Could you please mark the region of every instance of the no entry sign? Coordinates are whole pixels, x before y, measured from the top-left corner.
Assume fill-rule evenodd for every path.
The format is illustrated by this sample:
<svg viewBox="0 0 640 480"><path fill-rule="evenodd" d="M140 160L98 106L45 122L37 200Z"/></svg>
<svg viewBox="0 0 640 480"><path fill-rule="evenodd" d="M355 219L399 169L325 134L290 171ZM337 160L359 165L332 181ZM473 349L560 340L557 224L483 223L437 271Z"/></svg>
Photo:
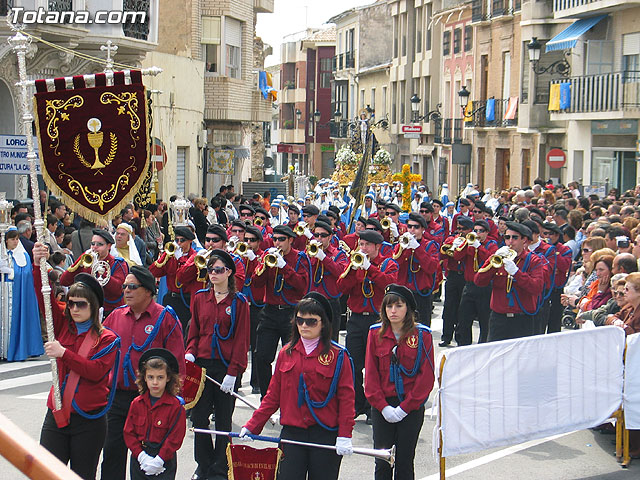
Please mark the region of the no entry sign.
<svg viewBox="0 0 640 480"><path fill-rule="evenodd" d="M547 164L552 168L560 168L564 166L566 162L566 155L564 151L560 149L554 148L549 151L546 158Z"/></svg>

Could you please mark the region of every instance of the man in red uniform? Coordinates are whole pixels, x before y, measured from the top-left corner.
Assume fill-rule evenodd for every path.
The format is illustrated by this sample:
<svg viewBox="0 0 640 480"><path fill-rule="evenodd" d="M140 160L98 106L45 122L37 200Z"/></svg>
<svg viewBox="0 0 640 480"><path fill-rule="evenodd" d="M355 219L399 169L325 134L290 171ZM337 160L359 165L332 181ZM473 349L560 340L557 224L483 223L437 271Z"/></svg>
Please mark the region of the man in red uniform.
<svg viewBox="0 0 640 480"><path fill-rule="evenodd" d="M440 213L444 207L443 203L437 199L433 199L431 203L434 209L432 217L433 221L441 226L444 230L443 234L445 234L443 238L447 238L450 233L450 227L449 220L446 216L440 215Z"/></svg>
<svg viewBox="0 0 640 480"><path fill-rule="evenodd" d="M251 205L246 204L242 204L238 206L238 211L240 219L243 222L247 225L252 225L253 223L255 211Z"/></svg>
<svg viewBox="0 0 640 480"><path fill-rule="evenodd" d="M314 238L313 242L318 246L318 250L315 256L308 255L309 259L311 284L310 291L319 292L327 298L332 309L332 339L337 342L340 325L340 304L339 300L341 293L337 287L337 279L345 270L349 262L348 256L342 251L331 245L331 239L333 232L332 227L325 222L320 221L316 221L314 231Z"/></svg>
<svg viewBox="0 0 640 480"><path fill-rule="evenodd" d="M269 216L266 209L259 207L255 208L254 222L254 226L258 227L263 237L263 241L261 243L260 248L265 250L273 246L272 238L273 230L271 226L268 221ZM256 222L262 223L258 226Z"/></svg>
<svg viewBox="0 0 640 480"><path fill-rule="evenodd" d="M411 290L416 301L419 320L423 325L431 326L432 301L431 296L434 286L438 284L439 254L439 245L423 236L428 222L417 212L410 212L407 224L408 232L402 235L400 241L396 244L393 257L399 266L397 281L399 285L405 286ZM406 236L409 240L406 247L403 247L402 237Z"/></svg>
<svg viewBox="0 0 640 480"><path fill-rule="evenodd" d="M556 250L556 264L553 288L550 297L550 308L546 328L547 334L561 331L561 320L563 308L560 301L560 297L567 281L572 261L572 249L560 242L563 236L562 230L554 223L544 222L542 234L550 245L554 246Z"/></svg>
<svg viewBox="0 0 640 480"><path fill-rule="evenodd" d="M384 230L381 225L378 219L374 218L370 218L366 220L366 230L376 231L380 233L384 237ZM384 240L380 246L379 255L384 258L391 257L393 254L393 244Z"/></svg>
<svg viewBox="0 0 640 480"><path fill-rule="evenodd" d="M313 237L313 230L319 214L321 213L316 205L308 205L302 208L303 221L305 226L304 233L296 235L292 248L299 251L304 251L308 243Z"/></svg>
<svg viewBox="0 0 640 480"><path fill-rule="evenodd" d="M367 223L367 219L361 218L355 219L354 233L348 234L344 236L342 240L343 240L345 244L349 247L350 251L354 251L357 247L359 238L359 234L361 231L366 229Z"/></svg>
<svg viewBox="0 0 640 480"><path fill-rule="evenodd" d="M360 266L351 263L337 281L337 287L342 294L348 296L347 304L351 312L347 325L346 347L353 359L355 375L356 408L356 416L365 413L367 417L367 422L370 423L370 406L365 398L363 386L363 372L366 350L367 339L370 326L378 321L380 308L386 286L397 281L398 271L398 264L390 258L384 258L380 256L380 246L383 242L382 234L378 231L365 229L359 232L360 238L358 244L360 253L364 254L364 260Z"/></svg>
<svg viewBox="0 0 640 480"><path fill-rule="evenodd" d="M534 322L535 334L543 334L546 328L549 311L549 297L553 286L556 257L556 252L555 247L543 241L540 237L540 230L543 222L535 216L520 223L527 226L532 232L532 240L527 249L538 256L542 260L544 267L544 283L543 292L539 300L539 307ZM537 219L534 222L533 218Z"/></svg>
<svg viewBox="0 0 640 480"><path fill-rule="evenodd" d="M265 288L266 305L261 314L257 330L256 353L261 396L266 395L271 377L272 369L271 365L274 360L279 339L283 345L290 339L292 315L296 304L308 290L309 282L308 274L303 264L305 260L304 252L293 249L292 245L296 235L288 226L277 226L273 231L274 250L267 250L261 259L252 277L253 288ZM276 262L272 267L266 265L265 259L268 254L274 255Z"/></svg>
<svg viewBox="0 0 640 480"><path fill-rule="evenodd" d="M98 261L105 261L111 266L109 282L103 286L104 296L104 319L116 308L124 304L121 286L129 270L127 263L121 257L115 257L110 254L111 247L115 242L111 234L105 230L94 229L91 244L91 252L96 253ZM69 286L74 283L75 276L79 273L92 273L92 267L82 267L82 256L62 274L60 278L60 284L64 286Z"/></svg>
<svg viewBox="0 0 640 480"><path fill-rule="evenodd" d="M460 217L465 216L471 218L471 201L466 198L461 198L459 201L459 212L454 215L451 226L451 232L456 231L458 221Z"/></svg>
<svg viewBox="0 0 640 480"><path fill-rule="evenodd" d="M443 242L445 238L445 231L443 226L434 221L433 217L435 209L431 203L427 202L421 202L419 213L424 218L427 223L427 227L425 230L424 235L428 240L436 242L439 247Z"/></svg>
<svg viewBox="0 0 640 480"><path fill-rule="evenodd" d="M293 230L297 225L299 221L300 214L300 210L297 205L292 203L288 208L287 212L288 214L288 220L286 224L288 226Z"/></svg>
<svg viewBox="0 0 640 480"><path fill-rule="evenodd" d="M477 343L485 343L488 337L490 308L491 286L479 287L474 282L475 274L488 258L492 256L498 248L497 243L493 240L488 239L489 225L485 220L475 220L473 230L477 239L471 243L465 240L460 247L455 249L453 259L465 262L464 275L465 283L458 311L458 320L455 333L455 340L459 346L472 344L472 328L473 322L477 317L480 327L480 335Z"/></svg>
<svg viewBox="0 0 640 480"><path fill-rule="evenodd" d="M397 204L389 203L384 207L385 215L383 218L387 218L391 221L391 225L389 229L383 230L383 236L386 241L392 244L395 243L400 236L407 232L407 226L399 221L399 216L402 211L400 207ZM382 220L380 217L378 220ZM380 212L384 210L379 210Z"/></svg>
<svg viewBox="0 0 640 480"><path fill-rule="evenodd" d="M542 260L534 254L528 251L527 247L532 238L531 230L527 226L514 222L507 222L507 228L504 238L507 245L496 251L495 255L503 257L503 265L499 268L491 267L489 259L475 275L475 284L482 287L492 284L491 309L488 342L534 335L534 314L537 308L538 299L542 293L544 285L544 274ZM517 253L514 261L508 258L509 248Z"/></svg>
<svg viewBox="0 0 640 480"><path fill-rule="evenodd" d="M104 321L104 326L110 329L121 337L122 366L118 372L117 386L112 406L107 415L108 428L104 447L101 474L102 480L125 480L127 457L127 448L123 439L123 429L131 403L138 394L135 369L142 354L150 348L166 348L178 359L180 373L183 377L185 371L184 356L184 339L181 325L170 307L163 308L152 299L156 292L155 278L145 267L133 266L122 285L126 305L118 308Z"/></svg>

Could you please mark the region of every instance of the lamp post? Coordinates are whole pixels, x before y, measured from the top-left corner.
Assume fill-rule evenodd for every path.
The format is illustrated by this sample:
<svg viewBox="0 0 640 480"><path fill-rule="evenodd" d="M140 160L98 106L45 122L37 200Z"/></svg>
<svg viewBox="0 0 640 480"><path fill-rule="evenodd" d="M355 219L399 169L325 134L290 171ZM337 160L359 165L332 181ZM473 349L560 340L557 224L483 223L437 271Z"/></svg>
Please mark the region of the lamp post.
<svg viewBox="0 0 640 480"><path fill-rule="evenodd" d="M528 45L529 58L532 69L537 76L545 73L558 74L566 77L570 75L571 67L567 59L571 53L568 49L563 51L564 58L556 61L546 67L539 66L539 62L541 55L542 44L537 39L537 37L532 37L532 39Z"/></svg>
<svg viewBox="0 0 640 480"><path fill-rule="evenodd" d="M466 86L462 86L461 90L458 93L459 104L463 112L463 117L464 115L464 110L465 110L469 100L470 94L471 93L467 90Z"/></svg>
<svg viewBox="0 0 640 480"><path fill-rule="evenodd" d="M9 307L8 280L6 273L1 273L0 276L2 301L2 306L0 322L0 358L7 358L9 345L10 329ZM5 235L9 227L9 216L10 212L13 207L13 203L6 201L6 192L0 192L0 261L4 264L9 264L8 259L8 255L5 244Z"/></svg>
<svg viewBox="0 0 640 480"><path fill-rule="evenodd" d="M315 154L317 138L317 131L316 127L320 122L321 117L321 113L317 108L313 114L313 144L311 158L311 174L315 175Z"/></svg>
<svg viewBox="0 0 640 480"><path fill-rule="evenodd" d="M412 115L411 122L413 123L417 123L423 120L427 123L432 119L435 121L439 120L442 116L440 110L441 105L439 102L436 106L436 109L430 111L426 114L421 116L419 113L421 101L420 97L414 92L410 99Z"/></svg>

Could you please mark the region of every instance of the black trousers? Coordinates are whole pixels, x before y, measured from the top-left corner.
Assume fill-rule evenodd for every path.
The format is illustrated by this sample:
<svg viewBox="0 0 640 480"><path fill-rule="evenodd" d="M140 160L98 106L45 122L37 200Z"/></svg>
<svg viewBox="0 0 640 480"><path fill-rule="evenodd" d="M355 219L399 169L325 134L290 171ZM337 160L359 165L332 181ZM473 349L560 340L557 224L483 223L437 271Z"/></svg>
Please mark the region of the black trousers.
<svg viewBox="0 0 640 480"><path fill-rule="evenodd" d="M188 332L189 322L191 318L190 303L190 294L184 294L184 302L181 294L169 291L165 296L162 303L165 306L169 305L174 309L181 323L185 339L187 338ZM187 305L185 307L185 301Z"/></svg>
<svg viewBox="0 0 640 480"><path fill-rule="evenodd" d="M561 295L563 292L563 288L554 288L550 296L550 308L547 323L547 333L553 333L561 331L561 321L564 307L561 303Z"/></svg>
<svg viewBox="0 0 640 480"><path fill-rule="evenodd" d="M276 306L266 305L262 311L257 329L256 352L256 364L258 368L258 377L262 398L266 395L272 374L272 364L275 358L279 340L284 345L289 341L292 329L292 318L294 307L290 306L284 307L280 309Z"/></svg>
<svg viewBox="0 0 640 480"><path fill-rule="evenodd" d="M198 402L192 409L191 418L194 428L209 429L209 417L215 408L215 429L222 431L232 431L232 416L235 404L234 397L224 392L211 381L206 381L204 389ZM215 449L211 435L195 434L194 439L194 457L198 465L198 472L208 476L221 475L226 477L228 469L226 453L226 448L229 442L229 438L225 436L216 436ZM227 370L221 360L205 359L196 359L196 364L207 369L207 375L222 383ZM236 393L241 383L241 376L237 376L235 388Z"/></svg>
<svg viewBox="0 0 640 480"><path fill-rule="evenodd" d="M95 419L88 419L71 412L69 425L63 428L58 428L51 410L48 408L42 428L40 439L40 444L48 450L64 464L70 463L70 468L84 480L95 480L97 468L107 429L107 422L105 416Z"/></svg>
<svg viewBox="0 0 640 480"><path fill-rule="evenodd" d="M489 333L488 342L524 337L534 335L534 316L522 314L502 314L492 311L490 315L489 324Z"/></svg>
<svg viewBox="0 0 640 480"><path fill-rule="evenodd" d="M327 297L332 309L332 340L338 341L341 319L341 315L340 311L341 309L340 302L340 298L331 298Z"/></svg>
<svg viewBox="0 0 640 480"><path fill-rule="evenodd" d="M546 330L547 326L550 309L549 299L545 299L537 312L534 316L534 334L537 335L544 334Z"/></svg>
<svg viewBox="0 0 640 480"><path fill-rule="evenodd" d="M445 298L442 317L443 319L443 329L441 339L444 342L451 342L458 320L458 312L464 286L465 286L464 273L459 273L449 270L447 276L445 287Z"/></svg>
<svg viewBox="0 0 640 480"><path fill-rule="evenodd" d="M416 301L418 316L418 322L429 327L431 326L432 309L433 299L431 294L424 296L425 295L414 291L413 293Z"/></svg>
<svg viewBox="0 0 640 480"><path fill-rule="evenodd" d="M424 420L425 407L421 406L420 408L411 412L401 421L396 423L388 423L377 409L372 409L373 440L375 449L387 449L396 444L395 466L393 470L385 460L375 458L375 480L411 480L415 479L414 465L415 452L419 436ZM388 405L395 406L400 404L398 397L387 398Z"/></svg>
<svg viewBox="0 0 640 480"><path fill-rule="evenodd" d="M103 458L101 466L101 480L124 480L126 475L127 461L127 457L128 451L123 436L123 430L130 407L132 401L138 396L138 392L132 391L116 390L113 403L107 415L107 432L104 444Z"/></svg>
<svg viewBox="0 0 640 480"><path fill-rule="evenodd" d="M366 348L369 330L370 326L378 321L379 318L377 314L373 314L365 315L361 313L352 313L347 323L346 347L352 358L354 367L355 409L356 415L363 413L369 413L370 409L370 405L365 396L363 382L363 371L365 362Z"/></svg>
<svg viewBox="0 0 640 480"><path fill-rule="evenodd" d="M259 317L263 307L258 307L252 304L250 306L250 343L251 365L251 370L250 385L255 388L259 388L258 371L256 363L256 354L255 354L257 335L257 329L259 321Z"/></svg>
<svg viewBox="0 0 640 480"><path fill-rule="evenodd" d="M478 319L480 327L480 334L478 343L487 343L489 328L490 305L492 286L480 287L471 282L467 282L463 290L458 312L458 320L455 331L455 339L458 346L472 344L473 340L472 329L474 319Z"/></svg>
<svg viewBox="0 0 640 480"><path fill-rule="evenodd" d="M283 452L277 477L278 480L320 480L337 480L342 457L331 450L312 447L307 447L283 443L279 445ZM298 441L330 445L335 445L337 433L324 429L318 425L314 425L306 429L284 425L281 432L281 438Z"/></svg>

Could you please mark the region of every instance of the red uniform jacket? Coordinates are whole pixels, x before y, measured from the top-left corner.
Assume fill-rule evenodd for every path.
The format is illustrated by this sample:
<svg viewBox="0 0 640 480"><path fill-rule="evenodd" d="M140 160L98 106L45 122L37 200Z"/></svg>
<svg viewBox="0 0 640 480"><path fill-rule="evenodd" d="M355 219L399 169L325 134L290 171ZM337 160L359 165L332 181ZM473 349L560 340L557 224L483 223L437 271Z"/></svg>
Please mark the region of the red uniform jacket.
<svg viewBox="0 0 640 480"><path fill-rule="evenodd" d="M309 240L305 235L297 235L297 236L294 240L292 246L293 249L300 251L305 251L306 248Z"/></svg>
<svg viewBox="0 0 640 480"><path fill-rule="evenodd" d="M572 252L571 248L559 242L554 245L556 249L556 267L554 281L554 288L563 288L567 281L572 262Z"/></svg>
<svg viewBox="0 0 640 480"><path fill-rule="evenodd" d="M267 224L256 228L259 228L263 236L263 240L260 243L260 250L266 250L274 245L272 240L273 230L271 226L267 222Z"/></svg>
<svg viewBox="0 0 640 480"><path fill-rule="evenodd" d="M433 221L430 221L426 230L424 231L423 236L427 238L427 240L433 241L437 243L439 248L442 244L446 236L446 234L443 226Z"/></svg>
<svg viewBox="0 0 640 480"><path fill-rule="evenodd" d="M186 264L188 260L196 255L195 249L191 248L188 252L177 259L173 255L168 259L164 265L160 266L167 256L167 252L163 252L158 259L153 264L149 266L149 270L156 278L167 277L167 286L168 290L175 293L179 292L182 286L177 279L177 273L180 267ZM184 293L189 293L186 289Z"/></svg>
<svg viewBox="0 0 640 480"><path fill-rule="evenodd" d="M452 233L456 232L457 224L458 217L462 215L466 216L472 219L473 219L473 216L470 210L465 214L459 212L455 214L454 215L451 223L450 232Z"/></svg>
<svg viewBox="0 0 640 480"><path fill-rule="evenodd" d="M437 273L439 265L438 259L439 245L423 236L417 249L404 249L399 258L396 259L399 269L397 279L397 283L406 287L415 292L433 289L434 284L437 284ZM395 246L394 255L401 249L399 244Z"/></svg>
<svg viewBox="0 0 640 480"><path fill-rule="evenodd" d="M544 299L548 297L553 286L556 257L555 253L556 253L555 247L541 240L540 243L533 251L533 253L540 257L544 266L544 287L543 291Z"/></svg>
<svg viewBox="0 0 640 480"><path fill-rule="evenodd" d="M358 244L359 237L357 233L350 233L352 234L345 235L342 240L345 242L350 249L352 251L357 248Z"/></svg>
<svg viewBox="0 0 640 480"><path fill-rule="evenodd" d="M284 258L286 265L283 269L265 267L263 272L259 275L265 256L261 257L260 262L253 275L252 280L252 288L265 288L265 296L266 304L273 305L294 305L298 303L303 296L307 293L309 280L308 273L302 262L304 262L304 253L296 250L292 248Z"/></svg>
<svg viewBox="0 0 640 480"><path fill-rule="evenodd" d="M349 355L345 348L333 343L330 352L321 356L322 343L319 343L315 350L307 355L301 341L298 341L289 355L288 344L280 350L273 375L268 390L259 407L245 426L252 434L259 434L272 414L280 408L281 414L280 424L305 429L317 423L305 401L300 407L298 401L299 395L300 377L303 376L311 401L322 402L327 398L339 358L342 358L335 394L324 408L315 408L314 412L318 419L326 426L331 428L338 427L338 437L351 437L355 421L355 396L353 382L353 371Z"/></svg>
<svg viewBox="0 0 640 480"><path fill-rule="evenodd" d="M337 286L338 277L343 273L349 263L349 259L343 251L330 245L325 251L326 257L321 262L315 257L309 258L311 267L310 277L311 279L311 291L319 292L329 298L335 298L340 297L341 293Z"/></svg>
<svg viewBox="0 0 640 480"><path fill-rule="evenodd" d="M465 247L460 250L454 250L453 261L463 261L465 265L464 268L464 273L465 281L470 282L474 281L475 274L477 271L486 261L490 257L497 251L498 247L497 242L488 239L477 249L465 243Z"/></svg>
<svg viewBox="0 0 640 480"><path fill-rule="evenodd" d="M117 389L121 390L136 391L135 375L140 357L145 350L152 348L164 348L172 352L179 362L180 376L184 377L185 370L184 355L184 339L180 321L167 310L161 322L159 318L164 308L152 300L148 307L137 319L130 307L126 305L115 310L104 321L104 325L111 329L121 337L123 362L118 372ZM133 341L139 348L145 344L150 335L154 335L152 339L144 350L138 351L131 347ZM130 360L127 364L126 353L129 353Z"/></svg>
<svg viewBox="0 0 640 480"><path fill-rule="evenodd" d="M440 256L443 266L445 272L452 271L462 273L465 271L465 263L463 258L456 260L455 258L441 253ZM448 237L444 242L443 245L452 245L457 235Z"/></svg>
<svg viewBox="0 0 640 480"><path fill-rule="evenodd" d="M502 267L498 269L490 268L486 271L476 273L474 283L479 286L488 286L493 280L493 287L490 306L493 311L503 314L512 313L533 315L537 311L539 297L543 294L544 280L544 269L543 260L526 249L514 260L519 269L512 279L511 291L507 292L508 275Z"/></svg>
<svg viewBox="0 0 640 480"><path fill-rule="evenodd" d="M258 307L264 306L265 298L265 290L264 286L259 288L254 286L252 281L255 270L259 263L264 252L259 249L255 252L256 258L251 261L247 257L242 257L241 260L244 266L245 272L245 281L241 292L246 296L250 303Z"/></svg>
<svg viewBox="0 0 640 480"><path fill-rule="evenodd" d="M378 314L383 297L385 289L389 284L397 282L398 272L398 265L392 258L384 258L379 255L375 258L370 260L371 265L368 270L358 269L356 270L350 269L346 276L337 280L337 287L343 294L348 296L347 304L353 313L362 313L366 312Z"/></svg>
<svg viewBox="0 0 640 480"><path fill-rule="evenodd" d="M496 224L492 219L488 218L484 219L487 221L490 226L490 230L487 237L492 240L499 242L500 238L500 234L498 228Z"/></svg>
<svg viewBox="0 0 640 480"><path fill-rule="evenodd" d="M158 454L166 462L172 459L181 446L186 432L186 411L178 398L166 392L151 406L149 391L135 398L131 404L124 428L123 433L125 444L135 458L143 451L142 442L145 441L159 443L169 433ZM172 430L168 432L173 426Z"/></svg>
<svg viewBox="0 0 640 480"><path fill-rule="evenodd" d="M103 287L104 297L104 308L106 313L110 312L114 309L124 304L122 286L129 271L127 263L121 257L115 258L109 254L105 259L111 267L111 276L109 282ZM80 267L72 273L68 270L63 273L60 278L60 284L64 286L69 286L75 282L75 276L79 273L86 273L91 274L91 268ZM73 264L75 265L82 260L80 258Z"/></svg>
<svg viewBox="0 0 640 480"><path fill-rule="evenodd" d="M194 265L196 255L193 255L183 264L179 267L176 273L177 282L182 285L183 291L191 295L206 287L208 281L208 277L206 269L199 269ZM236 266L236 271L235 275L236 283L236 288L239 292L243 288L245 279L245 269L240 257L232 253L230 253Z"/></svg>
<svg viewBox="0 0 640 480"><path fill-rule="evenodd" d="M245 371L247 364L247 353L249 349L249 340L250 320L249 305L244 294L228 295L220 303L216 303L215 294L213 288L208 288L197 293L192 300L192 318L189 329L186 353L192 353L196 358L209 359L221 359L227 367L227 374L233 376L239 376ZM214 337L218 347L214 349ZM231 314L235 311L235 319Z"/></svg>
<svg viewBox="0 0 640 480"><path fill-rule="evenodd" d="M364 388L367 399L373 407L380 411L388 404L386 397L399 397L395 383L390 380L390 369L392 357L392 350L397 344L396 355L399 363L409 372L413 369L418 355L420 354L419 367L415 376L410 377L401 373L404 390L404 397L401 401L400 406L405 412L409 413L419 408L426 402L434 383L434 362L432 338L429 329L421 325L417 325L414 331L398 343L391 328L387 329L380 339L381 323L371 325L368 337L365 364L366 371Z"/></svg>
<svg viewBox="0 0 640 480"><path fill-rule="evenodd" d="M397 242L397 238L394 238L393 242L391 240L391 229L387 229L382 231L383 237L386 242L394 243ZM406 224L400 222L396 224L398 229L398 238L408 231Z"/></svg>
<svg viewBox="0 0 640 480"><path fill-rule="evenodd" d="M105 328L92 346L86 358L82 357L77 354L84 340L87 335L95 335L91 330L79 335L74 331L70 331L69 326L70 321L65 317L63 309L56 303L53 289L51 295L51 303L55 337L65 349L63 356L57 359L61 395L64 395L63 385L72 371L79 374L78 386L74 396L75 403L83 412L90 412L106 406L111 384L108 373L114 365L117 351L120 347L120 338L112 331ZM34 285L40 308L44 313L40 268L38 265L34 265ZM53 390L53 385L50 390L47 402L47 407L54 411ZM104 349L106 353L99 358L92 358Z"/></svg>
<svg viewBox="0 0 640 480"><path fill-rule="evenodd" d="M434 216L433 221L438 224L439 224L442 229L443 227L444 234L443 238L447 238L450 234L451 230L450 229L449 220L447 217L437 214L437 216L434 212Z"/></svg>

